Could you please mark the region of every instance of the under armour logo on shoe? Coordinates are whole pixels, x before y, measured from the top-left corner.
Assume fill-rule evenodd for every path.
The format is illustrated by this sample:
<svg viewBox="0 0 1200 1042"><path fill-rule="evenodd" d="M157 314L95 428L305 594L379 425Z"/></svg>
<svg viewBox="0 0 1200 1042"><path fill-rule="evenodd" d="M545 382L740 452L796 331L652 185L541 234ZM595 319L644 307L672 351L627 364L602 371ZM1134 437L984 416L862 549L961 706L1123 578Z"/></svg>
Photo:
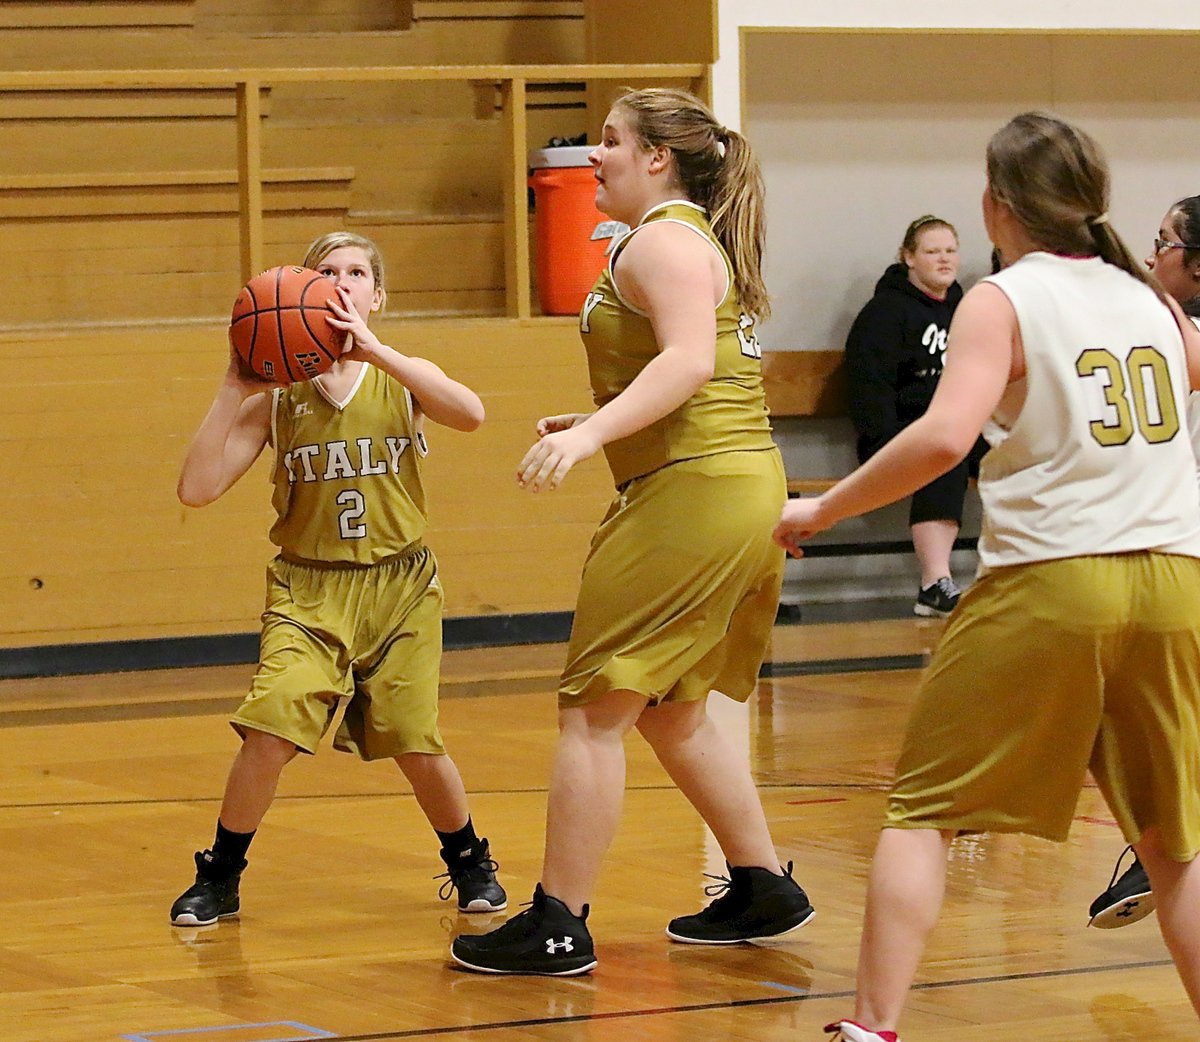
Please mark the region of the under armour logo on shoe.
<svg viewBox="0 0 1200 1042"><path fill-rule="evenodd" d="M565 936L561 942L556 942L552 936L546 940L546 949L548 954L553 955L558 951L569 952L574 951L573 938L569 936Z"/></svg>
<svg viewBox="0 0 1200 1042"><path fill-rule="evenodd" d="M1132 916L1141 902L1135 901L1125 903L1121 910L1115 913L1116 917L1121 918L1126 918Z"/></svg>

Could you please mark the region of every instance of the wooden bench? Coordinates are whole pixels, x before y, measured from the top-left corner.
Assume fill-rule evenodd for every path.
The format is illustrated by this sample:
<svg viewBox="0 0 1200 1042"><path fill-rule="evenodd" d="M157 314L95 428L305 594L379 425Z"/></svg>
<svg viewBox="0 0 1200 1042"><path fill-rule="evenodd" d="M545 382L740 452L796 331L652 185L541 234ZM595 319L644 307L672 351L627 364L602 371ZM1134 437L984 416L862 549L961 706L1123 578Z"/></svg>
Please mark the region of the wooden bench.
<svg viewBox="0 0 1200 1042"><path fill-rule="evenodd" d="M771 416L837 417L847 415L847 388L841 351L768 351L762 357L764 387ZM882 540L869 542L811 544L805 547L805 556L811 558L912 553L912 543L906 540ZM842 476L804 476L788 474L787 489L790 497L818 495L832 488ZM954 550L974 550L978 541L973 537L960 537L954 544Z"/></svg>
<svg viewBox="0 0 1200 1042"><path fill-rule="evenodd" d="M763 383L769 410L773 417L801 416L812 417L833 417L847 415L847 390L843 364L843 351L766 351L762 357ZM788 474L788 493L792 496L820 494L833 486L841 476L803 476Z"/></svg>

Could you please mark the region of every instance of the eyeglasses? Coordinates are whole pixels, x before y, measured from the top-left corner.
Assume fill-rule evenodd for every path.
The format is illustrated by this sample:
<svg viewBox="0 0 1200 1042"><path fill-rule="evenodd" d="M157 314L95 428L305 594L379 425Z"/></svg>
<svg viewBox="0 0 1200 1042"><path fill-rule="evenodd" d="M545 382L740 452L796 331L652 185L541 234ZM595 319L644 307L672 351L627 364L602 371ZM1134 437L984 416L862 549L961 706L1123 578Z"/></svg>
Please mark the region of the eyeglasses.
<svg viewBox="0 0 1200 1042"><path fill-rule="evenodd" d="M1159 238L1154 238L1155 255L1162 254L1165 250L1178 248L1191 250L1192 249L1200 250L1200 244L1191 244L1166 240Z"/></svg>

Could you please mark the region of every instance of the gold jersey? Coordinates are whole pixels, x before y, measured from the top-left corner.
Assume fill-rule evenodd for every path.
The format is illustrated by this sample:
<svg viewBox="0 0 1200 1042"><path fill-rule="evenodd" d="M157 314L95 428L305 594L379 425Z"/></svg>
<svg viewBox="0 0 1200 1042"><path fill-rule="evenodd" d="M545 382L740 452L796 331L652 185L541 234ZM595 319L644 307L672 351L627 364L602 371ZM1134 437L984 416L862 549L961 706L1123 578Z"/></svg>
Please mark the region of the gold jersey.
<svg viewBox="0 0 1200 1042"><path fill-rule="evenodd" d="M425 497L419 464L428 451L423 435L416 429L411 395L401 383L373 365L365 364L344 402L334 401L317 381L299 382L274 392L271 435L275 449L273 505L278 515L269 535L286 557L300 560L368 565L389 558L421 540L427 526Z"/></svg>
<svg viewBox="0 0 1200 1042"><path fill-rule="evenodd" d="M604 446L608 462L617 486L674 462L733 451L762 450L774 448L762 384L761 351L756 337L753 317L745 313L737 300L730 260L713 233L703 208L684 200L674 200L653 208L614 248L608 263L585 300L580 316L580 330L587 355L594 402L600 408L619 395L660 351L649 317L620 297L612 271L619 256L634 234L651 222L665 220L683 224L697 232L718 252L726 269L728 288L716 311L716 357L713 377L679 408L644 429Z"/></svg>

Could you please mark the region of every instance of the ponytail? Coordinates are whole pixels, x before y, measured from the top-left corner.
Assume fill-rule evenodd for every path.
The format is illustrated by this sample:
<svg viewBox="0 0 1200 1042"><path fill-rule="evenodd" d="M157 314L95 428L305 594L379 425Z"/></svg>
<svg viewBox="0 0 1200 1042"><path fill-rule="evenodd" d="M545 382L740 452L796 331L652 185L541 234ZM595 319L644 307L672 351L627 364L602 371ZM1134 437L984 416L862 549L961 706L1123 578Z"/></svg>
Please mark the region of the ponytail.
<svg viewBox="0 0 1200 1042"><path fill-rule="evenodd" d="M732 264L735 290L741 309L761 320L770 316L770 303L761 272L765 241L764 187L759 162L745 137L720 125L705 104L687 92L671 88L651 88L627 92L613 104L628 116L630 127L645 148L669 147L679 182L688 199L706 209L714 233Z"/></svg>
<svg viewBox="0 0 1200 1042"><path fill-rule="evenodd" d="M725 130L723 141L725 152L709 203L710 219L715 233L731 260L739 302L746 311L761 320L770 317L770 304L762 274L762 260L765 248L764 186L758 162L745 138L735 131Z"/></svg>

